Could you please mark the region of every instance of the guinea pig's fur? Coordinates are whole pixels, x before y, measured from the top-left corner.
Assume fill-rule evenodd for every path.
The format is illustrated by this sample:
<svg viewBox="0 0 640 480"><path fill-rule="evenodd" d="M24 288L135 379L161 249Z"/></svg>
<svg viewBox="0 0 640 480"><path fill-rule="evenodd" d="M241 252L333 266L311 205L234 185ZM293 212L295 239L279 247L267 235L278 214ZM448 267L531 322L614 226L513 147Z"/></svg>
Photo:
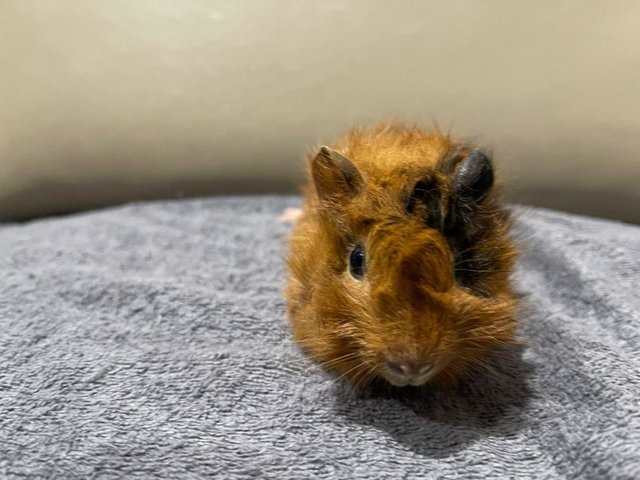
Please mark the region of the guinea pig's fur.
<svg viewBox="0 0 640 480"><path fill-rule="evenodd" d="M288 311L295 340L319 363L360 388L382 379L395 386L433 384L446 386L484 363L488 353L498 346L516 342L514 334L516 303L509 279L517 253L509 237L510 219L500 204L494 183L492 162L483 152L440 132L394 124L385 124L369 129L354 130L331 148L322 147L308 156L308 182L302 210L290 239L289 278L287 287Z"/></svg>

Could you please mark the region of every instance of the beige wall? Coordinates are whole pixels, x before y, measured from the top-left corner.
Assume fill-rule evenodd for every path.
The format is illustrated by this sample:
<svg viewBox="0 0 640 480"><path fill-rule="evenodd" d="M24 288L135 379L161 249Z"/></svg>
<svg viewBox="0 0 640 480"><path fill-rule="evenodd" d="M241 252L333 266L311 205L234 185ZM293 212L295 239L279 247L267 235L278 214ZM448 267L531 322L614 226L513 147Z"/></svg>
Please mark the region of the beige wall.
<svg viewBox="0 0 640 480"><path fill-rule="evenodd" d="M517 1L511 0L418 2L274 1L181 1L81 0L62 2L0 0L0 216L27 216L89 207L134 199L238 191L273 191L291 189L299 179L302 155L313 143L326 142L350 125L392 118L432 122L491 146L516 201L640 222L640 1Z"/></svg>

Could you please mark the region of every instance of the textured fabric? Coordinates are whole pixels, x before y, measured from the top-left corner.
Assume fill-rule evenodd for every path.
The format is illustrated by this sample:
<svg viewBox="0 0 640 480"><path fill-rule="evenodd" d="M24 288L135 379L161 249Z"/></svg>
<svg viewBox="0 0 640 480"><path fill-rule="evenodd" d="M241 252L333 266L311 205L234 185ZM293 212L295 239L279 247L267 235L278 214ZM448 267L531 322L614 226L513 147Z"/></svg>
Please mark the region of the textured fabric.
<svg viewBox="0 0 640 480"><path fill-rule="evenodd" d="M498 478L638 478L640 474L640 354L639 350L640 230L636 227L534 209L520 210L516 235L526 251L516 276L523 296L522 333L529 345L496 354L491 375L478 377L450 393L411 390L393 395L359 396L312 365L290 341L283 301L285 241L289 226L276 223L282 209L299 203L296 197L227 198L142 204L75 216L0 227L0 475L72 478L213 478Z"/></svg>

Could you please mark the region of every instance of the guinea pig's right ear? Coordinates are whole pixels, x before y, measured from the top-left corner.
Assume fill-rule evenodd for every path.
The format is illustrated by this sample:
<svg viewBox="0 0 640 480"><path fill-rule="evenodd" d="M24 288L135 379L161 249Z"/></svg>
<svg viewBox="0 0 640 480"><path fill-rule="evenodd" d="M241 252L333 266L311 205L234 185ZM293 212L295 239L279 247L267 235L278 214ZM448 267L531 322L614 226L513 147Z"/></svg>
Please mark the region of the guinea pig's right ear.
<svg viewBox="0 0 640 480"><path fill-rule="evenodd" d="M314 184L319 197L323 201L327 201L333 203L346 201L354 197L361 189L363 185L363 180L361 175L357 168L349 159L337 152L323 145L311 162L311 171Z"/></svg>

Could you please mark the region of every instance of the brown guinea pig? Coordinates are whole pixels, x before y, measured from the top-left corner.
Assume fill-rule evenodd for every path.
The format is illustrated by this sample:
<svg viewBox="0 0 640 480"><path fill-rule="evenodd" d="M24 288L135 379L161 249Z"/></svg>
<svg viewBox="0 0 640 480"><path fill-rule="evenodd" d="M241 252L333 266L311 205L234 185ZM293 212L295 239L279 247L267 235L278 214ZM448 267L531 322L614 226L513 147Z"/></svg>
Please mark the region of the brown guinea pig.
<svg viewBox="0 0 640 480"><path fill-rule="evenodd" d="M309 180L302 208L290 240L289 279L287 287L288 311L295 340L318 362L360 388L383 380L395 386L433 384L444 386L484 364L487 354L498 346L516 342L514 333L516 301L509 279L517 253L509 237L510 217L498 202L492 162L482 151L436 131L424 131L417 127L384 124L368 130L355 130L331 148L322 147L309 157Z"/></svg>

